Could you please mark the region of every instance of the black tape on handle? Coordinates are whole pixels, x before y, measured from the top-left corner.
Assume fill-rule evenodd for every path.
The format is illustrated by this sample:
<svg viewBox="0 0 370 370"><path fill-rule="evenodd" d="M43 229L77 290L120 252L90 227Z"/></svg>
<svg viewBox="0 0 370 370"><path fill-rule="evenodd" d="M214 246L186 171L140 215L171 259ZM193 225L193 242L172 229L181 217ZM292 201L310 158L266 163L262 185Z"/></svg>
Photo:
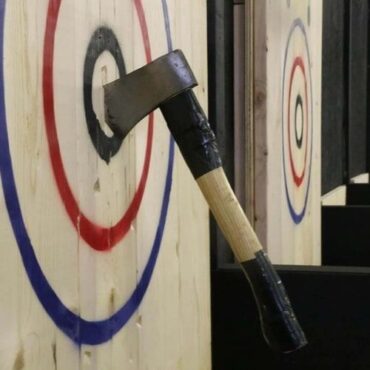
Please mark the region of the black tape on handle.
<svg viewBox="0 0 370 370"><path fill-rule="evenodd" d="M307 344L306 337L297 320L281 280L276 272L267 256L262 250L256 253L256 258L252 260L244 262L241 265L251 284L256 300L259 311L262 329L265 339L270 346L277 351L286 353L294 351L302 347Z"/></svg>
<svg viewBox="0 0 370 370"><path fill-rule="evenodd" d="M207 173L212 170L222 166L221 160L217 146L215 135L211 129L208 120L192 90L188 90L161 104L160 108L170 130L181 151L183 156L195 179Z"/></svg>

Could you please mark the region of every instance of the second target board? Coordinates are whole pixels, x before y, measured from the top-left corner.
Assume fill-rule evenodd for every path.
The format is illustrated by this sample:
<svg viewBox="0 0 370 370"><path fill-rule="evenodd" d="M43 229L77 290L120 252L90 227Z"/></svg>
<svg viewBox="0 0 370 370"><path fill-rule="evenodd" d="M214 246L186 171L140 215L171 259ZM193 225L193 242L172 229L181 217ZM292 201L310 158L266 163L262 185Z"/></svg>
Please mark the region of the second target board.
<svg viewBox="0 0 370 370"><path fill-rule="evenodd" d="M310 190L313 146L313 104L312 91L311 60L308 40L305 26L302 20L298 18L293 22L288 35L284 56L282 83L281 119L282 123L282 151L285 195L290 215L295 224L300 224L305 217Z"/></svg>

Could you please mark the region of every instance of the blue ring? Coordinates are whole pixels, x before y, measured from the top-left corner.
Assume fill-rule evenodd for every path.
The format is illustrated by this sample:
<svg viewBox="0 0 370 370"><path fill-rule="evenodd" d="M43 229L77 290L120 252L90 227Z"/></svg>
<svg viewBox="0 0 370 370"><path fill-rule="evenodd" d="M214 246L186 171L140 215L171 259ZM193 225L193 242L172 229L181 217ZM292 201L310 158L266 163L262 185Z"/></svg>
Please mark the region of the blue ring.
<svg viewBox="0 0 370 370"><path fill-rule="evenodd" d="M297 18L294 21L290 29L285 53L283 69L282 99L282 142L284 182L285 190L288 206L289 212L294 223L298 225L304 218L307 207L310 184L312 163L313 147L313 105L312 86L311 65L311 61L308 43L307 36L304 25L301 19ZM294 208L290 199L289 194L287 183L287 178L285 166L285 160L284 129L284 109L285 75L286 66L288 50L291 37L294 31L297 27L301 30L304 36L308 58L309 66L310 87L311 103L311 149L310 157L308 181L307 190L306 194L303 208L301 212L297 212Z"/></svg>
<svg viewBox="0 0 370 370"><path fill-rule="evenodd" d="M34 291L45 310L58 328L73 341L79 345L85 344L96 345L109 341L129 320L139 306L145 294L151 279L161 245L168 209L171 189L174 158L174 141L170 136L169 149L169 156L163 197L159 221L150 255L140 280L127 302L115 313L107 319L99 321L86 321L68 309L59 298L47 280L39 264L25 226L16 187L11 158L6 119L6 113L4 91L4 36L5 0L0 0L0 68L1 72L0 95L0 172L6 206L11 224L26 272ZM169 26L168 12L164 12L168 45L172 44ZM167 7L166 0L161 1Z"/></svg>

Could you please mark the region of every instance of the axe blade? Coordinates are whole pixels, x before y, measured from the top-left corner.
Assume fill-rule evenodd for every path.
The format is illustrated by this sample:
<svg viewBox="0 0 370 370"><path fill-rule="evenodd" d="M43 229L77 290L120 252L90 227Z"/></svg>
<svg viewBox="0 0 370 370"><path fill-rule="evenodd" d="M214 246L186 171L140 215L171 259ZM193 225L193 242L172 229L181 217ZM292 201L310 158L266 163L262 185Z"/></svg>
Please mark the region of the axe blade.
<svg viewBox="0 0 370 370"><path fill-rule="evenodd" d="M105 115L106 122L113 131L124 138L138 122L164 102L183 92L197 85L197 82L181 50L176 50L167 54L111 83L104 85Z"/></svg>

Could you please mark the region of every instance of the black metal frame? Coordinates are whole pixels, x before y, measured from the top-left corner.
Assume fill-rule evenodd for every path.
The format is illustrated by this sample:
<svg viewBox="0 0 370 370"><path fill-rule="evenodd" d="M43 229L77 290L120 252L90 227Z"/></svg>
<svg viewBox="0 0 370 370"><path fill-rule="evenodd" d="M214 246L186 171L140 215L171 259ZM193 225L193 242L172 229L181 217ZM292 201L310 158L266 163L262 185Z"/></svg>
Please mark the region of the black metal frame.
<svg viewBox="0 0 370 370"><path fill-rule="evenodd" d="M368 67L368 54L370 48L368 34L369 9L368 0L353 0L349 1L325 0L323 4L323 37L322 102L322 193L324 194L340 185L349 183L352 177L370 171L370 145L367 144L369 127L369 112L367 104L369 98Z"/></svg>
<svg viewBox="0 0 370 370"><path fill-rule="evenodd" d="M231 252L213 222L212 231L212 337L213 370L235 370L248 368L289 369L368 369L370 361L368 346L370 339L369 299L368 290L370 283L370 268L348 267L276 266L290 297L298 318L308 337L309 345L302 350L290 355L280 355L272 352L263 340L259 326L258 315L252 293L243 273L233 261ZM357 53L361 51L359 44L369 43L369 48L361 54L370 54L370 39L353 40L353 30L363 22L356 23L354 16L358 10L357 6L369 0L324 0L324 34L323 107L323 121L331 125L323 135L323 146L328 149L323 155L323 163L328 167L322 171L333 170L334 163L339 163L335 176L323 176L323 191L325 192L343 183L363 169L370 170L370 145L366 145L367 155L364 160L364 137L368 137L368 122L364 126L363 99L356 99L356 83L350 82L354 78L370 92L366 74L360 66L362 78L354 75L358 72L355 61L350 59L346 53ZM221 146L221 152L228 177L233 180L233 120L233 83L232 0L208 0L209 74L209 113ZM327 252L327 260L337 258L338 252L336 234L337 226L326 227L323 247ZM370 199L370 185L366 189L358 188L350 190L352 201L364 208ZM342 265L354 264L356 255L351 254L351 242L341 245ZM359 262L370 265L370 261L364 261L365 257L370 259L370 253L366 252L367 240L358 235L357 241L364 249ZM339 212L333 220L327 210L323 210L324 223L342 223ZM358 213L356 217L349 217L346 233L350 234L351 222L361 227ZM362 220L364 229L356 234L368 234L366 220ZM361 114L356 116L356 104L362 104ZM339 21L332 18L340 11L343 16ZM360 212L370 214L369 205ZM333 137L338 147L333 150ZM370 123L370 113L367 109L366 114ZM347 212L341 211L346 218L351 210ZM360 151L356 151L356 145L362 146ZM352 15L352 21L344 16Z"/></svg>
<svg viewBox="0 0 370 370"><path fill-rule="evenodd" d="M233 1L227 0L207 0L208 18L208 57L209 115L211 125L216 134L218 141L224 169L231 185L233 186L234 178L234 158L232 154L234 152L233 107L233 39ZM224 264L233 263L234 258L224 238L213 219L211 219L211 260L212 268L215 269Z"/></svg>

